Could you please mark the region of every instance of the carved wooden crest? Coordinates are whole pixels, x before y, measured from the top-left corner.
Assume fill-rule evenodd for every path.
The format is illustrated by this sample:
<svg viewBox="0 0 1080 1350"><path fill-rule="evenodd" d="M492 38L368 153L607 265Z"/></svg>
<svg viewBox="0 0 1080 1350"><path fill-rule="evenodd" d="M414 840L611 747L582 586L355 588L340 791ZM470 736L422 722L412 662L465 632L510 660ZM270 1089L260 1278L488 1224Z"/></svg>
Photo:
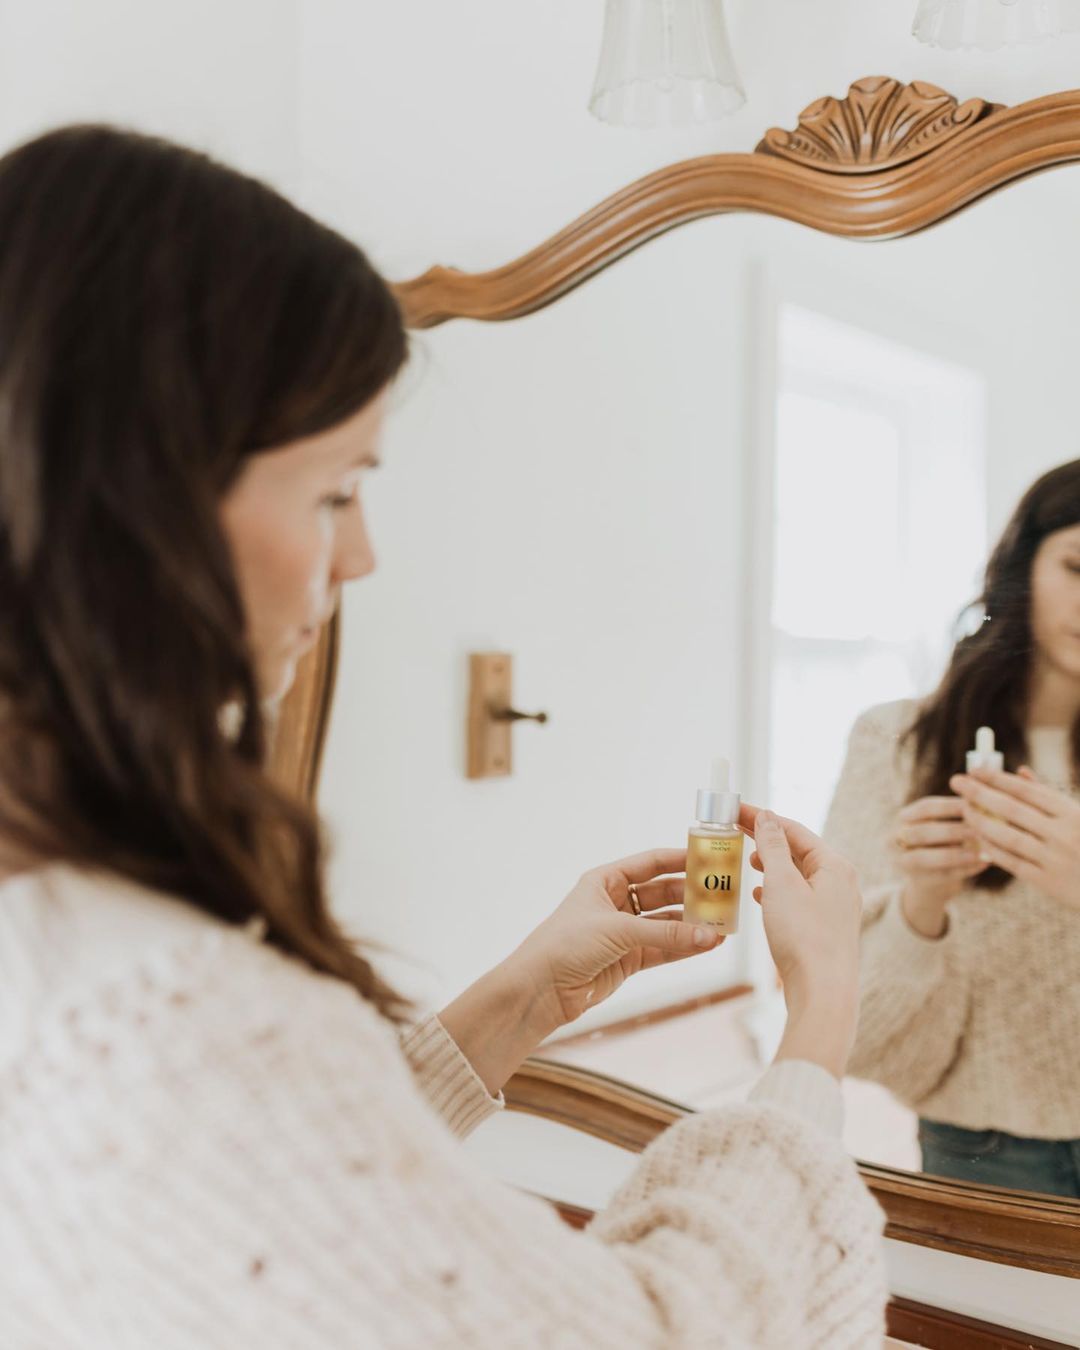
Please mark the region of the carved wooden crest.
<svg viewBox="0 0 1080 1350"><path fill-rule="evenodd" d="M868 77L855 82L844 99L827 96L814 102L801 113L797 130L769 129L756 151L774 155L821 170L844 173L866 173L893 167L929 153L994 112L1000 107L975 97L962 103L935 85L919 81L907 84L888 77Z"/></svg>

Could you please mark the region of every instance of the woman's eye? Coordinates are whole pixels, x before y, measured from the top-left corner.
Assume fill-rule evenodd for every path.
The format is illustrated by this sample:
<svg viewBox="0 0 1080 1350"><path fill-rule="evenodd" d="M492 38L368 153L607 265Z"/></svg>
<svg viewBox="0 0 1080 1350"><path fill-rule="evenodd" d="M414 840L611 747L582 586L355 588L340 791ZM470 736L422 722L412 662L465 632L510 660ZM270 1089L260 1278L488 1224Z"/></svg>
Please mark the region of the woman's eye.
<svg viewBox="0 0 1080 1350"><path fill-rule="evenodd" d="M354 499L355 493L351 491L346 493L338 493L332 494L322 499L321 505L329 508L333 510L340 510L348 507Z"/></svg>
<svg viewBox="0 0 1080 1350"><path fill-rule="evenodd" d="M1067 561L1065 564L1066 570L1076 574L1080 575L1080 561L1074 561Z"/></svg>

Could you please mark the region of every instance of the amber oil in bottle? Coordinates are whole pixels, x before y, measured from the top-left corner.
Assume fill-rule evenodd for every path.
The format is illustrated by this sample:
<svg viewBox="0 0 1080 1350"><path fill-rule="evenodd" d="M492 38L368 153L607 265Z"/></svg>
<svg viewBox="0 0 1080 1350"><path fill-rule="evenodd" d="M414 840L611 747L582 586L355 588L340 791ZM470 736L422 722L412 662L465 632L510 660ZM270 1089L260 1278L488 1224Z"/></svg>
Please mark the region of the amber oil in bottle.
<svg viewBox="0 0 1080 1350"><path fill-rule="evenodd" d="M738 932L744 837L736 824L741 798L729 788L730 768L726 758L713 759L710 787L698 790L695 813L696 819L688 833L686 875L684 890L684 921L712 925L724 936Z"/></svg>

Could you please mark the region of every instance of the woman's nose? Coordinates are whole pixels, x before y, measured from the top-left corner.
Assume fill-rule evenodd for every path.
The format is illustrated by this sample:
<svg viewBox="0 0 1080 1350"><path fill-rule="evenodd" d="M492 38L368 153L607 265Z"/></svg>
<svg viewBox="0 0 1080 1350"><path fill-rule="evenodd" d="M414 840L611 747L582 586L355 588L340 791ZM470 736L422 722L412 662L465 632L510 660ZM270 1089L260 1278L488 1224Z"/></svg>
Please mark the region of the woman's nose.
<svg viewBox="0 0 1080 1350"><path fill-rule="evenodd" d="M376 561L361 502L357 498L338 517L332 566L333 584L339 584L368 575L375 569Z"/></svg>

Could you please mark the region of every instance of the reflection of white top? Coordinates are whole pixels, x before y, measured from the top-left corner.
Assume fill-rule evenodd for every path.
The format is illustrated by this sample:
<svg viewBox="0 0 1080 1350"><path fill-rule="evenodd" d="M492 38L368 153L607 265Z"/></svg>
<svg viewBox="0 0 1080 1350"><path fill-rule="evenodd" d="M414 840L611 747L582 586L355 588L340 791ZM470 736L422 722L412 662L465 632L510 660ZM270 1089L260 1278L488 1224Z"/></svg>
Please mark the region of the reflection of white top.
<svg viewBox="0 0 1080 1350"><path fill-rule="evenodd" d="M1021 1137L1080 1138L1080 912L1015 880L999 893L973 886L950 903L948 932L938 941L927 940L910 929L899 910L900 881L891 844L897 813L909 798L912 764L909 748L898 749L898 738L914 719L916 703L905 701L872 708L857 720L824 832L826 841L856 864L864 894L862 1001L858 1037L849 1072L882 1083L923 1117L972 1129L996 1128ZM1031 767L1048 784L1066 789L1071 777L1067 730L1035 727L1027 735Z"/></svg>
<svg viewBox="0 0 1080 1350"><path fill-rule="evenodd" d="M53 866L0 887L0 1346L105 1350L206 1350L210 1347L403 1350L661 1347L853 1350L882 1343L885 1288L880 1247L881 1216L838 1141L839 1085L816 1065L790 1061L768 1072L750 1102L692 1116L657 1139L588 1234L573 1233L544 1202L502 1187L455 1141L495 1105L437 1018L398 1036L352 989L278 953L251 930L227 927L183 903L109 876Z"/></svg>

